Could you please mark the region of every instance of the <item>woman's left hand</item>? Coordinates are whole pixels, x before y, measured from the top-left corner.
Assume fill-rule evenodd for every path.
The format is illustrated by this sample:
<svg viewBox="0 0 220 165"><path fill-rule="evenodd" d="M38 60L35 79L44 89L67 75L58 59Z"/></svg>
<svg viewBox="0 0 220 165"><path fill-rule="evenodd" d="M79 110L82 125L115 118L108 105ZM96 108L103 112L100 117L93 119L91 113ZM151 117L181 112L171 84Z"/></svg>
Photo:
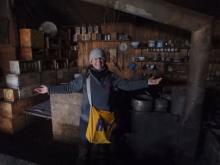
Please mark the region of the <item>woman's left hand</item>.
<svg viewBox="0 0 220 165"><path fill-rule="evenodd" d="M153 77L152 77L148 79L148 85L158 85L162 80L161 76L160 78L156 78L156 79Z"/></svg>

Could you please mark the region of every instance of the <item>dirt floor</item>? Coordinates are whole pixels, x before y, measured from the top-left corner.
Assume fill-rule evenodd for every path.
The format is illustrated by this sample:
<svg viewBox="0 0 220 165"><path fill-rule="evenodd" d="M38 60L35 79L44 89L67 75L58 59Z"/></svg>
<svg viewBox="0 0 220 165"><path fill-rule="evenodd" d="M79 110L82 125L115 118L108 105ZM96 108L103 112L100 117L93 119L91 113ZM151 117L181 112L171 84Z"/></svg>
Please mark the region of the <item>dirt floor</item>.
<svg viewBox="0 0 220 165"><path fill-rule="evenodd" d="M78 150L77 144L67 144L53 141L52 134L52 128L50 120L42 119L38 118L36 122L33 123L28 127L22 131L14 135L7 135L0 133L0 152L1 154L10 156L16 159L21 159L26 161L35 163L41 165L74 165L76 161ZM164 165L173 165L172 159L168 157L159 157L156 155L152 154L142 160L135 160L132 152L128 146L124 142L119 142L116 147L118 149L115 152L111 162L106 162L109 164L135 164L139 161L144 161L145 163L142 162L141 164ZM5 157L0 157L3 159ZM17 164L11 163L15 165Z"/></svg>
<svg viewBox="0 0 220 165"><path fill-rule="evenodd" d="M22 131L12 136L13 135L5 135L1 133L0 134L0 153L1 153L13 156L20 159L26 160L37 163L43 165L50 165L48 164L58 165L73 164L75 158L77 153L77 147L73 145L61 143L53 141L52 134L51 120L39 119L38 120Z"/></svg>

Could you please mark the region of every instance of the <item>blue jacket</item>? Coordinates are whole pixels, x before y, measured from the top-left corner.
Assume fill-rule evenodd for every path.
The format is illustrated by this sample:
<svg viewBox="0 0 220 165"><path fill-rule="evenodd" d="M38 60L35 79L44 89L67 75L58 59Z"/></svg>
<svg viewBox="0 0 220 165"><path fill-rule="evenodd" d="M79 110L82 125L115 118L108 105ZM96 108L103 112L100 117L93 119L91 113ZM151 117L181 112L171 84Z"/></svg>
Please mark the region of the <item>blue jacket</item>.
<svg viewBox="0 0 220 165"><path fill-rule="evenodd" d="M113 73L109 71L108 72L105 76L103 81L100 81L89 71L91 86L91 90L92 104L97 108L99 108L107 111L111 111L111 99L115 99L111 97L114 90L118 88L122 90L128 91L139 90L137 89L147 88L148 86L147 81L145 80L140 80L136 81L126 80L121 79L116 75ZM86 86L86 79L88 75L86 76L85 74L81 74L79 77L71 81L67 84L49 87L49 92L50 94L55 93L67 93L78 92L82 91L83 93L83 99L81 107L81 120L86 121L88 121L88 119L90 107L88 99L87 91Z"/></svg>

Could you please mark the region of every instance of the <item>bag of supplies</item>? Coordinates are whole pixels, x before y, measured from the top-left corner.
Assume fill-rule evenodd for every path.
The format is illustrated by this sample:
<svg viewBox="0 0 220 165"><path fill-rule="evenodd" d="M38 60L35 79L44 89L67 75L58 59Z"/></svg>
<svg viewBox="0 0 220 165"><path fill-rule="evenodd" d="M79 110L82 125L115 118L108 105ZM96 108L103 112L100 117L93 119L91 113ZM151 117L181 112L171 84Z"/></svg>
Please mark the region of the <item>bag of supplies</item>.
<svg viewBox="0 0 220 165"><path fill-rule="evenodd" d="M87 83L87 90L90 106L90 110L88 124L86 132L86 136L87 140L91 143L100 144L106 144L111 143L110 140L112 131L115 127L115 117L113 112L106 111L104 110L100 110L93 106L92 105L91 97L90 80L90 76L87 80L86 85Z"/></svg>
<svg viewBox="0 0 220 165"><path fill-rule="evenodd" d="M111 143L110 141L112 130L114 129L115 125L115 120L114 113L106 111L101 110L97 110L94 106L91 106L89 117L88 125L87 127L86 136L87 140L91 143L100 144Z"/></svg>

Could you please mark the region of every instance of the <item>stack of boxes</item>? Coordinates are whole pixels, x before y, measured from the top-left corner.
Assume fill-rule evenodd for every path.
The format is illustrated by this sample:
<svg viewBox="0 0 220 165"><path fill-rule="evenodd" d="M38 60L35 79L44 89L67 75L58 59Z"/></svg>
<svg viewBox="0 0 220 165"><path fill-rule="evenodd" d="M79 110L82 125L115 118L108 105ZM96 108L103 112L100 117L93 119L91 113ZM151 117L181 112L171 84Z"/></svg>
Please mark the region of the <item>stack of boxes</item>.
<svg viewBox="0 0 220 165"><path fill-rule="evenodd" d="M88 25L90 26L86 26L82 25L84 26L78 27L79 26L75 27L75 34L73 36L73 41L76 42L81 40L82 41L98 40L101 40L101 36L99 28L100 27L96 25L94 26Z"/></svg>
<svg viewBox="0 0 220 165"><path fill-rule="evenodd" d="M44 33L40 32L36 30L30 29L21 29L19 30L20 38L20 60L34 60L42 58L44 51L43 53L44 45Z"/></svg>
<svg viewBox="0 0 220 165"><path fill-rule="evenodd" d="M75 33L73 36L73 40L74 42L83 41L120 41L127 41L131 39L131 36L132 32L128 31L124 32L122 28L120 32L114 30L117 30L117 28L110 28L110 26L108 25L103 25L100 27L96 25L92 26L91 25L87 26L83 25L81 27L79 26L75 27ZM69 29L70 31L72 30L70 29Z"/></svg>
<svg viewBox="0 0 220 165"><path fill-rule="evenodd" d="M35 30L29 29L19 29L20 39L20 47L19 60L9 61L9 72L6 76L6 86L0 89L0 131L9 134L13 134L25 128L31 122L31 117L25 114L25 110L32 106L49 99L49 95L38 95L32 91L34 88L40 86L41 84L48 85L69 81L77 70L76 68L70 69L58 69L56 59L46 59L45 52L45 47L44 34ZM43 54L40 53L43 52Z"/></svg>
<svg viewBox="0 0 220 165"><path fill-rule="evenodd" d="M6 75L6 85L8 86L2 89L3 101L0 102L0 131L5 133L12 134L13 134L21 130L27 126L30 122L30 116L25 115L24 110L33 105L38 103L41 101L43 101L41 97L33 93L33 88L39 86L40 84L40 76L39 72L21 73L20 64L18 61L10 61L10 73Z"/></svg>
<svg viewBox="0 0 220 165"><path fill-rule="evenodd" d="M24 110L29 107L42 101L46 98L44 97L40 97L33 93L33 88L34 88L40 85L40 61L34 61L35 58L39 58L34 54L34 48L39 49L44 48L44 38L42 33L29 29L20 29L20 52L19 56L22 61L14 60L16 61L9 61L10 69L10 73L6 75L6 87L1 90L1 94L3 99L0 103L0 131L9 134L13 134L26 127L30 122L30 117L25 115Z"/></svg>

